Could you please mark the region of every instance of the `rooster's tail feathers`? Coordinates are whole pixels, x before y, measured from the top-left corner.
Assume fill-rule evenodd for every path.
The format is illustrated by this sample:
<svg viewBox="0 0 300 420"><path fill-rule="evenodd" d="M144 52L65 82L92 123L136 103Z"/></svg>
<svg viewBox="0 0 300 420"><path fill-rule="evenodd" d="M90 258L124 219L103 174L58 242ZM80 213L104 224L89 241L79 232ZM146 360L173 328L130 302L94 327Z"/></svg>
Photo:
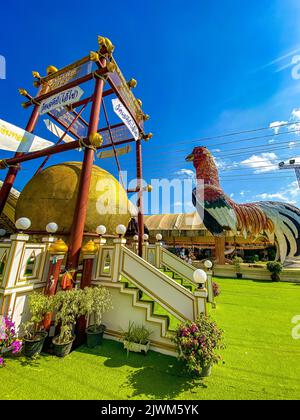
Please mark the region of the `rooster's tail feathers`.
<svg viewBox="0 0 300 420"><path fill-rule="evenodd" d="M274 234L277 241L281 261L283 262L288 258L300 257L300 210L289 204L274 202L259 202L261 203L256 203L265 213L272 222L274 226Z"/></svg>

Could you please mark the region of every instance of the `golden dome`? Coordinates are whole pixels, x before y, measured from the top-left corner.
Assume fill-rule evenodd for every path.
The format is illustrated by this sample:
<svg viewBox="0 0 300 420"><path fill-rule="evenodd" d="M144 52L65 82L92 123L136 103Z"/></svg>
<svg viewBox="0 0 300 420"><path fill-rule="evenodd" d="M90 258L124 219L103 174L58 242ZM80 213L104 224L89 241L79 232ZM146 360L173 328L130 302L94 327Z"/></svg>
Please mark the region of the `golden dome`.
<svg viewBox="0 0 300 420"><path fill-rule="evenodd" d="M17 202L15 218L16 220L21 217L27 217L32 221L31 230L38 231L44 231L47 224L51 222L57 223L59 232L70 232L73 219L82 164L78 162L66 162L46 168L41 172L33 177L24 188ZM122 224L127 226L131 218L135 211L134 207L127 197L127 194L124 189L112 175L100 167L93 165L85 227L85 231L90 232L95 232L97 226L102 225L106 226L108 234L113 234L117 225Z"/></svg>

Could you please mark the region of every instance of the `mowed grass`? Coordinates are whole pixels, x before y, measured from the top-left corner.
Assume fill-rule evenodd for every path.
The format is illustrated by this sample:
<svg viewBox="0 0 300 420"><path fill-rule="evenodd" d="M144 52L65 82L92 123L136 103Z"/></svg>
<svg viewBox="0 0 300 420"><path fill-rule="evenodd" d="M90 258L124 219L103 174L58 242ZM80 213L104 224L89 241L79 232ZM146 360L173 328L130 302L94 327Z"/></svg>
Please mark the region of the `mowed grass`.
<svg viewBox="0 0 300 420"><path fill-rule="evenodd" d="M294 316L300 313L300 286L282 283L268 283L228 279L217 279L223 293L218 299L217 309L209 311L225 332L226 349L223 353L225 363L213 368L213 376L202 381L191 378L185 373L183 364L174 358L151 352L147 356L132 354L127 357L121 343L105 340L104 345L93 350L82 347L64 359L44 355L31 362L22 357L7 360L7 366L0 370L0 399L166 399L300 399L300 340L293 340L291 333L293 326L291 321Z"/></svg>

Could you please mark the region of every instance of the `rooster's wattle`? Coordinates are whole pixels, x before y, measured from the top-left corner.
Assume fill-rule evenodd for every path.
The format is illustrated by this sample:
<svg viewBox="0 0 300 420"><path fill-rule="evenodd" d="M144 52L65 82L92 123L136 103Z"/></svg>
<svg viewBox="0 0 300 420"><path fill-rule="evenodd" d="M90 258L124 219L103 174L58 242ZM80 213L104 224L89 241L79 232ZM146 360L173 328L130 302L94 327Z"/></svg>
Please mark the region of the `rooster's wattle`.
<svg viewBox="0 0 300 420"><path fill-rule="evenodd" d="M223 191L220 184L218 170L212 155L206 147L196 147L190 155L185 160L193 162L196 170L197 186L193 191L193 203L202 219L205 226L216 238L216 245L223 237L223 248L223 256L220 256L220 246L218 261L224 262L225 238L225 231L230 230L234 235L241 234L246 238L255 238L259 235L266 235L271 242L276 244L280 261L284 262L288 259L292 259L300 257L300 210L291 204L271 201L251 203L252 204L237 204L228 196Z"/></svg>

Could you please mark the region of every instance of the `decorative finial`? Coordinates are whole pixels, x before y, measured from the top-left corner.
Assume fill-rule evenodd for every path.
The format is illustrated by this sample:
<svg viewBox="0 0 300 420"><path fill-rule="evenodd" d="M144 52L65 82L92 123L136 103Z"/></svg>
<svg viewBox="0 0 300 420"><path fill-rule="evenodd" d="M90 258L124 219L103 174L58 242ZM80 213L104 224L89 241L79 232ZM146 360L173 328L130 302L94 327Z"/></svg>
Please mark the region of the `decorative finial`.
<svg viewBox="0 0 300 420"><path fill-rule="evenodd" d="M153 136L153 133L150 132L150 133L144 135L143 137L145 141L146 141L150 140Z"/></svg>
<svg viewBox="0 0 300 420"><path fill-rule="evenodd" d="M87 242L81 249L83 255L95 254L98 250L98 248L94 241L92 240L91 240Z"/></svg>
<svg viewBox="0 0 300 420"><path fill-rule="evenodd" d="M25 96L29 95L28 94L26 90L22 88L19 88L18 90L20 94L20 95Z"/></svg>
<svg viewBox="0 0 300 420"><path fill-rule="evenodd" d="M133 78L131 79L127 82L127 83L130 88L132 88L132 89L137 87L137 80Z"/></svg>
<svg viewBox="0 0 300 420"><path fill-rule="evenodd" d="M55 66L51 65L49 66L48 66L46 70L48 76L49 75L50 75L58 71L58 70Z"/></svg>
<svg viewBox="0 0 300 420"><path fill-rule="evenodd" d="M50 246L49 251L51 254L60 255L67 253L68 249L68 247L65 242L61 239L58 239Z"/></svg>
<svg viewBox="0 0 300 420"><path fill-rule="evenodd" d="M98 42L100 49L105 48L107 53L110 55L112 54L115 48L115 47L109 39L101 36L98 36Z"/></svg>
<svg viewBox="0 0 300 420"><path fill-rule="evenodd" d="M102 147L101 146L103 142L103 137L98 133L92 133L94 134L90 134L89 139L90 144L96 148Z"/></svg>
<svg viewBox="0 0 300 420"><path fill-rule="evenodd" d="M97 53L98 52L90 51L89 55L90 61L91 61L95 62L99 60L99 54Z"/></svg>
<svg viewBox="0 0 300 420"><path fill-rule="evenodd" d="M41 77L39 73L40 72L35 71L32 71L32 73L33 77L37 79L41 79Z"/></svg>

